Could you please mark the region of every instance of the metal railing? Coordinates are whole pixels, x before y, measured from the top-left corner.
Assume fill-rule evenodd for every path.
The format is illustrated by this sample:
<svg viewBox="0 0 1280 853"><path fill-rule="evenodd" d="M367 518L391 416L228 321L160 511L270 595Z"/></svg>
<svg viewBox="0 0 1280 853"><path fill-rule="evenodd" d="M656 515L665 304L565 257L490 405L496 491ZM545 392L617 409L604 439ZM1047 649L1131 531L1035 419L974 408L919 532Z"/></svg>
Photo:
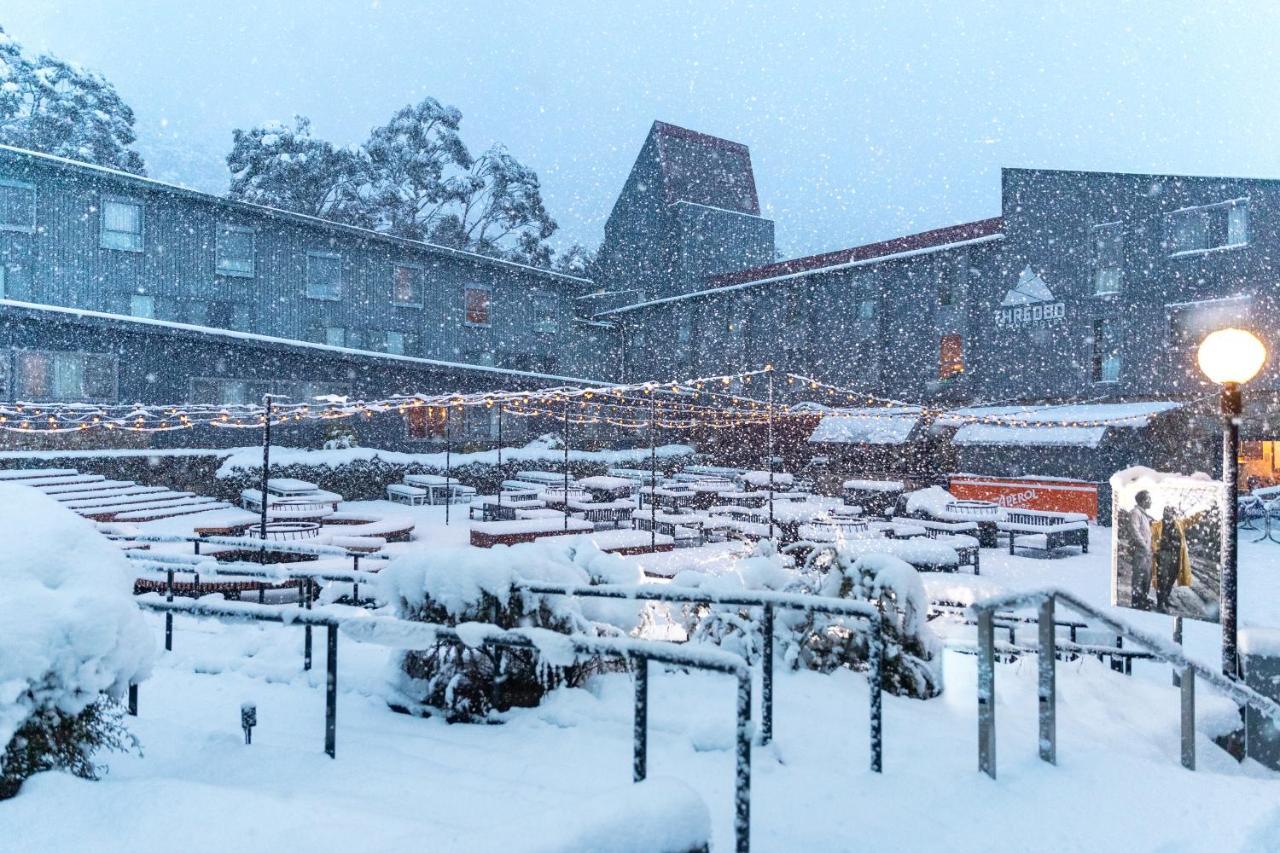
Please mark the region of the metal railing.
<svg viewBox="0 0 1280 853"><path fill-rule="evenodd" d="M1039 758L1056 765L1056 656L1055 607L1060 602L1076 612L1101 624L1174 667L1180 687L1181 733L1181 763L1188 769L1195 770L1195 680L1197 676L1241 705L1250 705L1280 725L1280 705L1252 689L1185 655L1179 645L1135 628L1062 590L1050 588L993 597L970 606L977 619L978 658L978 734L979 770L994 779L996 775L995 670L994 666L997 647L994 638L997 610L1009 610L1035 606L1038 610L1038 670ZM1096 653L1092 647L1079 647L1086 653Z"/></svg>
<svg viewBox="0 0 1280 853"><path fill-rule="evenodd" d="M883 616L878 608L866 602L803 594L771 592L738 592L727 594L716 594L671 586L575 585L517 582L513 589L540 595L556 595L717 606L762 607L761 702L761 744L770 743L773 733L773 630L775 610L780 608L866 619L868 623L868 655L870 766L873 773L882 771L882 712Z"/></svg>
<svg viewBox="0 0 1280 853"><path fill-rule="evenodd" d="M351 616L330 611L296 611L292 607L253 605L226 602L168 601L152 593L136 599L141 608L171 616L179 614L230 621L257 621L327 628L325 754L336 756L337 660L339 630L356 641L408 649L427 649L442 641L470 646L480 644L524 649L540 654L538 641L527 632L492 626L478 641L470 631L465 640L454 627L381 616ZM741 656L716 649L694 648L658 641L568 635L562 635L576 653L606 656L631 662L635 667L633 734L633 781L643 781L647 776L649 681L649 661L733 675L737 681L734 816L735 851L748 853L750 844L750 792L752 669ZM131 685L129 693L130 714L137 715L138 686Z"/></svg>

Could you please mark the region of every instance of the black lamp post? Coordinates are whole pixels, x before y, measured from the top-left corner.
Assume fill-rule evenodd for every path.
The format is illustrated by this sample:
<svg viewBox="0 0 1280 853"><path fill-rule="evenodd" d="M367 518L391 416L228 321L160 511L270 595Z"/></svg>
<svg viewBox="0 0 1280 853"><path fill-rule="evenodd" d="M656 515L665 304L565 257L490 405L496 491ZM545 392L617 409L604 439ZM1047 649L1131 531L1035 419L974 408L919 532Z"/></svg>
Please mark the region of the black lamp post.
<svg viewBox="0 0 1280 853"><path fill-rule="evenodd" d="M1198 349L1198 364L1207 377L1222 387L1220 408L1223 424L1222 464L1223 496L1220 555L1221 565L1220 594L1220 612L1222 631L1222 666L1224 674L1232 679L1239 677L1238 636L1238 592L1237 509L1239 434L1239 423L1243 408L1241 386L1251 380L1261 368L1266 358L1266 349L1256 336L1245 330L1229 328L1216 331L1207 336Z"/></svg>

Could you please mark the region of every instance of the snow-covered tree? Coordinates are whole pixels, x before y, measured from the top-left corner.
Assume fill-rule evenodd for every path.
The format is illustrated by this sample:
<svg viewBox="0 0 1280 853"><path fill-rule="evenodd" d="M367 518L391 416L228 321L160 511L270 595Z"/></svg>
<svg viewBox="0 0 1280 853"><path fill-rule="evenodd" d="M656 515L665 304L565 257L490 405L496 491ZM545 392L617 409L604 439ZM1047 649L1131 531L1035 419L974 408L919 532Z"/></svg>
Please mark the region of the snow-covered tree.
<svg viewBox="0 0 1280 853"><path fill-rule="evenodd" d="M593 277L596 260L596 251L575 242L567 249L557 254L554 259L553 267L556 271L580 277Z"/></svg>
<svg viewBox="0 0 1280 853"><path fill-rule="evenodd" d="M44 53L30 59L13 39L0 28L0 143L33 150L139 174L145 174L145 165L140 155L129 148L135 141L133 112L105 77Z"/></svg>
<svg viewBox="0 0 1280 853"><path fill-rule="evenodd" d="M312 136L309 118L295 115L293 127L277 122L270 122L248 130L233 130L233 148L226 161L231 174L230 198L351 224L371 225L359 191L365 181L366 169L363 152L335 147L329 142Z"/></svg>
<svg viewBox="0 0 1280 853"><path fill-rule="evenodd" d="M373 129L364 149L367 185L361 194L368 216L379 230L410 239L426 240L460 199L462 191L469 186L465 173L473 166L473 160L458 133L462 115L456 108L443 106L433 98L427 98L415 106L407 106L398 111L387 124Z"/></svg>
<svg viewBox="0 0 1280 853"><path fill-rule="evenodd" d="M551 249L544 243L559 227L545 209L537 173L522 164L501 145L496 145L477 158L465 178L456 182L458 202L452 213L445 217L432 235L436 242L468 248L486 254L510 258L537 266L550 266Z"/></svg>

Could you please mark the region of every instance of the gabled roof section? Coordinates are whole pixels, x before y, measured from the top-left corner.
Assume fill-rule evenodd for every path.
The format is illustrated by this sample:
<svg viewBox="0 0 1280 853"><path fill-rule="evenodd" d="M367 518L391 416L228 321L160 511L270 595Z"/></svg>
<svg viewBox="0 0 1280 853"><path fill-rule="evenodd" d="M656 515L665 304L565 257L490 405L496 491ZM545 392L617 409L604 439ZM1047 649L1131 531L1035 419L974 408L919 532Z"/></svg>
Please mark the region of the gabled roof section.
<svg viewBox="0 0 1280 853"><path fill-rule="evenodd" d="M712 288L774 278L893 255L965 242L1001 234L1003 230L1003 217L996 217L927 231L888 240L821 254L797 258L709 277L708 283Z"/></svg>
<svg viewBox="0 0 1280 853"><path fill-rule="evenodd" d="M747 145L655 120L650 132L650 139L655 143L658 171L661 177L665 202L671 205L682 201L759 216L760 210L749 150Z"/></svg>

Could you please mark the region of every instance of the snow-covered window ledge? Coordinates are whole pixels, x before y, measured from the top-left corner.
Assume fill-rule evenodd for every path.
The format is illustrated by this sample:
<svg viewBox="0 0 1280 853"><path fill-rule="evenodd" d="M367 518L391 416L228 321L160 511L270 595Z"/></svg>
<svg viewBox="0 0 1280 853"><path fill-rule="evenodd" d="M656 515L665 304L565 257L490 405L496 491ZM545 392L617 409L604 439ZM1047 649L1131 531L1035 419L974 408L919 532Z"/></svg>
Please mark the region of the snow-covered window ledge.
<svg viewBox="0 0 1280 853"><path fill-rule="evenodd" d="M1246 249L1251 245L1249 242L1242 242L1205 248L1189 249L1171 253L1168 257L1173 258L1182 258L1207 255Z"/></svg>

